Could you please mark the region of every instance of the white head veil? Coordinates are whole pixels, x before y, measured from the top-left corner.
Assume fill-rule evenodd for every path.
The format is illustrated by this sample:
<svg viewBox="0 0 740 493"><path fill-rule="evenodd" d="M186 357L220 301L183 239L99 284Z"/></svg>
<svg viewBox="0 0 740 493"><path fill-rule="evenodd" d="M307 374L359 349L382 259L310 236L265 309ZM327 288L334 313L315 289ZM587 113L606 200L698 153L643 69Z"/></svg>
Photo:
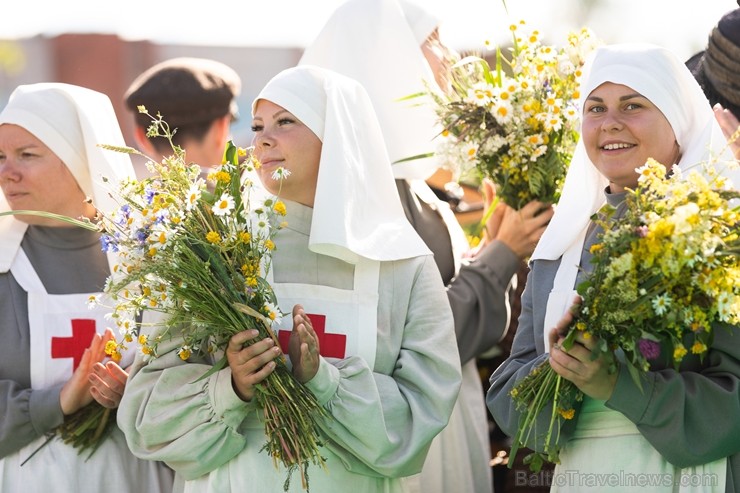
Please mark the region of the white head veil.
<svg viewBox="0 0 740 493"><path fill-rule="evenodd" d="M637 43L604 46L597 49L586 63L582 79L580 109L592 91L605 82L625 85L640 93L657 106L671 125L680 148L679 168L686 170L710 159L717 159L720 164L734 160L709 104L700 87L684 64L672 52L655 45ZM604 203L604 189L609 183L597 170L587 156L583 143L579 142L574 153L565 181L562 194L553 217L530 259L557 259L579 238L588 226L590 218ZM722 174L729 177L736 188L740 183L740 175L736 169L725 169ZM561 266L561 268L575 268L575 266Z"/></svg>
<svg viewBox="0 0 740 493"><path fill-rule="evenodd" d="M366 91L357 81L328 70L311 66L301 66L284 70L271 79L255 99L252 106L253 113L258 100L263 99L278 105L290 112L310 128L322 142L322 147L309 243L309 247L312 251L354 263L361 257L382 261L408 258L431 253L406 219L394 182L381 130Z"/></svg>
<svg viewBox="0 0 740 493"><path fill-rule="evenodd" d="M433 106L412 101L397 101L399 99L425 90L424 79L434 84L434 75L421 50L421 45L439 24L439 20L417 5L406 0L348 0L335 11L312 44L306 49L299 63L327 68L357 80L365 87L372 101L381 126L391 162L434 151L433 139L443 129L437 124ZM425 180L440 167L437 158L431 157L392 165L395 178Z"/></svg>
<svg viewBox="0 0 740 493"><path fill-rule="evenodd" d="M116 203L109 193L114 185L125 177L134 177L134 170L128 155L100 148L97 144L125 145L114 110L108 97L101 93L81 87L62 83L40 83L18 86L11 95L8 103L0 114L0 124L15 124L25 129L41 141L64 162L86 195L91 198L96 208L104 213L109 213L116 207ZM0 272L7 272L18 250L27 226L12 216L0 217ZM7 211L11 208L0 191L0 211Z"/></svg>

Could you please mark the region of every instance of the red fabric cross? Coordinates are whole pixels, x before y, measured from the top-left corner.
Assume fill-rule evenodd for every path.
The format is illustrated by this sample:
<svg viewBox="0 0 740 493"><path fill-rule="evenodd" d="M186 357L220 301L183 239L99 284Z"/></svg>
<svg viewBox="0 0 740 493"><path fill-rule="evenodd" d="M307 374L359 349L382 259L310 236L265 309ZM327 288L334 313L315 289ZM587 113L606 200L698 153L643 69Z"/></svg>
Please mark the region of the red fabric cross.
<svg viewBox="0 0 740 493"><path fill-rule="evenodd" d="M72 337L52 337L51 346L51 357L54 359L69 358L73 358L73 372L79 365L85 350L89 347L93 337L96 332L96 323L94 319L71 319L72 331Z"/></svg>
<svg viewBox="0 0 740 493"><path fill-rule="evenodd" d="M344 358L346 354L346 342L347 336L343 334L338 334L326 333L325 327L326 323L326 316L317 314L305 314L310 318L313 328L319 339L320 353L323 357L340 358ZM278 334L278 338L281 348L285 354L288 354L288 344L291 330L280 330Z"/></svg>

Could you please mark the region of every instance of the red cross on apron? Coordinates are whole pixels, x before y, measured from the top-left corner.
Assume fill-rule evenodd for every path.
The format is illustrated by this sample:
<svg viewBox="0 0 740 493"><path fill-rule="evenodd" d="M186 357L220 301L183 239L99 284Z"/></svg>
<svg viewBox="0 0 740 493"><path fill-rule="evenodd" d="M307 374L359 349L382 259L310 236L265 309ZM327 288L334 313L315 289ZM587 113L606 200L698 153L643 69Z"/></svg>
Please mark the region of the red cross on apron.
<svg viewBox="0 0 740 493"><path fill-rule="evenodd" d="M92 340L96 332L95 324L95 319L71 319L72 337L51 337L51 356L53 359L66 358L73 358L73 371L77 369L84 353L85 349L89 347Z"/></svg>
<svg viewBox="0 0 740 493"><path fill-rule="evenodd" d="M328 357L341 359L345 357L346 351L347 336L343 334L334 334L326 332L326 316L317 314L306 314L309 318L316 334L319 340L320 351L323 356ZM291 330L278 330L278 337L280 345L284 353L288 354L288 344Z"/></svg>
<svg viewBox="0 0 740 493"><path fill-rule="evenodd" d="M327 286L295 283L275 283L270 270L267 279L274 289L281 311L287 314L273 330L277 331L280 344L286 354L290 333L293 327L291 314L294 304L301 304L311 319L314 329L319 337L320 355L330 359L342 359L352 356L362 357L372 369L374 365L377 342L377 309L379 274L380 262L362 258L355 266L354 283L353 289L340 289Z"/></svg>
<svg viewBox="0 0 740 493"><path fill-rule="evenodd" d="M67 381L78 366L85 350L89 345L96 331L101 332L111 324L105 319L110 309L102 306L87 307L89 296L100 293L56 294L48 294L22 249L18 251L11 267L11 271L18 284L28 293L28 311L30 334L31 380L33 388L43 388ZM120 365L124 367L131 363L135 350L129 349Z"/></svg>

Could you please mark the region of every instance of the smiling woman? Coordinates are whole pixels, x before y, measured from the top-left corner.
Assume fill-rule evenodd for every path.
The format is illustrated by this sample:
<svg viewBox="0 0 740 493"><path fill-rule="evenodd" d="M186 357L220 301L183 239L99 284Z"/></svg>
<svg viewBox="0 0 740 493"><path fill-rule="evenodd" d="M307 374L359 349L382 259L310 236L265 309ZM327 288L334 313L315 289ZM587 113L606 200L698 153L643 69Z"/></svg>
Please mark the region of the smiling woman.
<svg viewBox="0 0 740 493"><path fill-rule="evenodd" d="M680 150L674 133L668 121L661 111L647 98L624 85L607 82L592 91L587 98L583 113L581 134L588 157L601 174L609 180L611 193L620 193L627 187L634 189L637 184L638 176L634 170L643 165L650 157L668 166L678 163Z"/></svg>
<svg viewBox="0 0 740 493"><path fill-rule="evenodd" d="M588 492L586 477L619 476L620 481L605 486L598 491L638 492L644 489L629 478L652 475L671 479L650 491L676 492L675 485L700 481L702 487L691 491L732 492L740 490L740 410L737 393L740 388L740 351L735 327L719 321L707 328L715 339L705 358L692 353L673 366L667 356L649 362L637 384L621 352L592 334L609 327L607 321L592 330L574 331L574 340L563 341L579 309L575 290L595 268L590 258L600 249L605 227L614 232L627 209L626 188L637 184L637 169L650 157L661 160L670 173L674 162L687 181L691 170L701 171L701 163L712 163L721 177L738 185L740 176L709 104L690 72L673 53L655 45L634 43L599 47L585 67L582 81L583 137L574 153L558 207L532 257L528 279L522 298L522 312L510 356L492 375L486 402L497 423L520 444L548 454L549 460L560 459L554 471L552 491ZM536 413L516 400L527 387L516 385L530 376L547 373L547 364L555 378L570 382L584 395L563 410L562 428L550 416L558 417L556 404L552 398ZM650 319L631 311L628 320L630 327L671 347L669 338L655 335ZM696 330L685 314L674 311L669 316L681 321L687 333ZM691 302L691 311L704 312L705 299ZM624 291L637 291L623 271L613 277L625 276ZM596 214L607 203L614 213ZM730 416L721 424L710 416ZM697 210L702 207L700 199L691 206ZM666 268L659 277L671 278ZM652 296L648 288L641 296Z"/></svg>

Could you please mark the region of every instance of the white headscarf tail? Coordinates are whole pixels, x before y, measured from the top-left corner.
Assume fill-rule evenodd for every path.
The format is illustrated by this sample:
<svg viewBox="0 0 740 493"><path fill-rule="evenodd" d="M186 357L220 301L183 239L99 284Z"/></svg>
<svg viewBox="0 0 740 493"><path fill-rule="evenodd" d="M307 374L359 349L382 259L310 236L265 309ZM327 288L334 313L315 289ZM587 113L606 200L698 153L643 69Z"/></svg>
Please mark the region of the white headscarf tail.
<svg viewBox="0 0 740 493"><path fill-rule="evenodd" d="M439 24L439 20L418 5L407 0L349 0L335 11L311 45L305 51L299 64L323 67L355 79L365 87L374 106L392 163L405 158L434 152L435 146L433 139L442 131L431 104L420 104L421 100L399 101L399 99L425 90L424 80L435 85L434 76L421 50L421 45ZM437 158L431 157L393 165L394 177L406 179L427 179L440 167Z"/></svg>

